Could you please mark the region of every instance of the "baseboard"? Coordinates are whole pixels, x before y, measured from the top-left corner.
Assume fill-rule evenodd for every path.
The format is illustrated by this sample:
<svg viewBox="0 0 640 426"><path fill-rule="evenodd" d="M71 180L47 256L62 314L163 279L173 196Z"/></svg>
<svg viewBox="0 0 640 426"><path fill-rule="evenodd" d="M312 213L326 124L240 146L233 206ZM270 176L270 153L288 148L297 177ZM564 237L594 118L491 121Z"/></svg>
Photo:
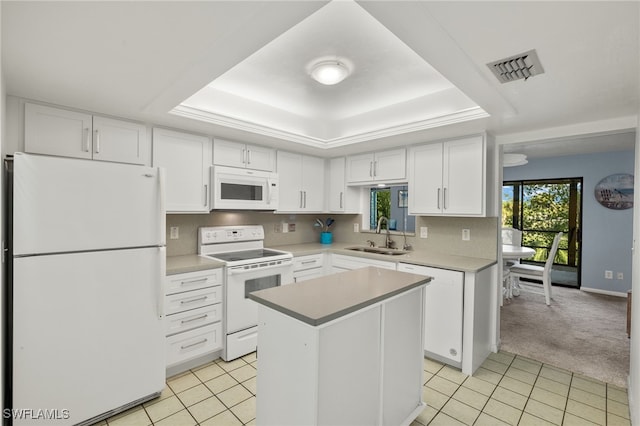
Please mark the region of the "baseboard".
<svg viewBox="0 0 640 426"><path fill-rule="evenodd" d="M619 297L623 297L626 298L627 296L627 292L617 292L585 287L583 286L579 289L582 291L593 293L601 294Z"/></svg>

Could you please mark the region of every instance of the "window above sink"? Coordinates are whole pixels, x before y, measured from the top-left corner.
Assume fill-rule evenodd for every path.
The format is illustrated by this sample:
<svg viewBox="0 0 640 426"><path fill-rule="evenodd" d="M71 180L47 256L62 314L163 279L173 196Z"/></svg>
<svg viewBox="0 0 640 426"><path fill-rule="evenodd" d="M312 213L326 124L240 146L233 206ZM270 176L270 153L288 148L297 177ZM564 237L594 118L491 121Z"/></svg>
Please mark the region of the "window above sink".
<svg viewBox="0 0 640 426"><path fill-rule="evenodd" d="M408 188L406 184L401 185L383 186L373 187L369 189L369 232L375 232L379 218L383 216L389 220L382 222L383 226L381 230L387 231L387 227L391 234L400 234L415 235L415 216L408 216ZM367 232L367 230L362 231Z"/></svg>

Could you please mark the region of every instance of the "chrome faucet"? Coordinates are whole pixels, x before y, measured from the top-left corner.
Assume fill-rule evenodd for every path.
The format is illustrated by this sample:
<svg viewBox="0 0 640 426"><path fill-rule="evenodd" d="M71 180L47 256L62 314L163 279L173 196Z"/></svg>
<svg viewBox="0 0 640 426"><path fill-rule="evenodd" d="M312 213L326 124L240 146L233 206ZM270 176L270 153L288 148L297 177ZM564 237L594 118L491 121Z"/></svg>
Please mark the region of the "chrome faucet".
<svg viewBox="0 0 640 426"><path fill-rule="evenodd" d="M384 220L386 222L387 226L386 231L385 248L395 248L395 242L391 239L389 227L389 221L387 217L381 216L378 220L376 231L379 234L381 230L382 221Z"/></svg>

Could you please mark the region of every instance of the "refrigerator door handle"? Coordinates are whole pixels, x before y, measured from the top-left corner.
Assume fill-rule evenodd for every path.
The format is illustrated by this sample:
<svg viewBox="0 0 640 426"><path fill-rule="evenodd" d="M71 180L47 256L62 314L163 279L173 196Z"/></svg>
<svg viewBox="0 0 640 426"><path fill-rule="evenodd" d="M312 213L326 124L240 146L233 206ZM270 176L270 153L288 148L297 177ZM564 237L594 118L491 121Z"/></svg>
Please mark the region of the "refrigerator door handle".
<svg viewBox="0 0 640 426"><path fill-rule="evenodd" d="M160 260L160 274L157 285L155 286L156 290L156 294L157 312L158 319L162 319L164 316L164 284L166 273L166 247L162 246L158 247Z"/></svg>
<svg viewBox="0 0 640 426"><path fill-rule="evenodd" d="M166 170L161 167L158 170L158 180L159 202L160 206L159 213L159 234L161 237L160 245L165 245L166 243L166 179Z"/></svg>

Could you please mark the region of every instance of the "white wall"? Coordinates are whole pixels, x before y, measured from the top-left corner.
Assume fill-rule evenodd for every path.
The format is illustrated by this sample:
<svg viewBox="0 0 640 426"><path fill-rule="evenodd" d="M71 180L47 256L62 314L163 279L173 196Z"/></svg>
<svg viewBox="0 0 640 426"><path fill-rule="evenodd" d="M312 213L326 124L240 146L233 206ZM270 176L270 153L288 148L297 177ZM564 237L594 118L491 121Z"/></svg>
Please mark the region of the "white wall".
<svg viewBox="0 0 640 426"><path fill-rule="evenodd" d="M611 174L620 173L634 174L634 152L623 151L539 159L531 159L527 165L523 166L504 168L503 181L552 178L583 177L582 238L582 289L616 293L626 297L626 292L631 288L632 266L632 233L634 209L620 210L611 210L599 204L594 195L594 189L599 180ZM604 270L614 270L614 280L604 279ZM624 280L615 279L617 272L623 272Z"/></svg>
<svg viewBox="0 0 640 426"><path fill-rule="evenodd" d="M630 348L630 368L628 389L631 423L633 425L640 425L640 305L638 302L640 294L640 247L636 246L640 243L640 190L634 190L634 206L635 204L633 219L633 248L632 261L633 271L632 290L636 297L636 301L632 308L632 312ZM636 129L635 160L635 175L637 179L640 175L640 107L639 105L638 118L638 125Z"/></svg>

